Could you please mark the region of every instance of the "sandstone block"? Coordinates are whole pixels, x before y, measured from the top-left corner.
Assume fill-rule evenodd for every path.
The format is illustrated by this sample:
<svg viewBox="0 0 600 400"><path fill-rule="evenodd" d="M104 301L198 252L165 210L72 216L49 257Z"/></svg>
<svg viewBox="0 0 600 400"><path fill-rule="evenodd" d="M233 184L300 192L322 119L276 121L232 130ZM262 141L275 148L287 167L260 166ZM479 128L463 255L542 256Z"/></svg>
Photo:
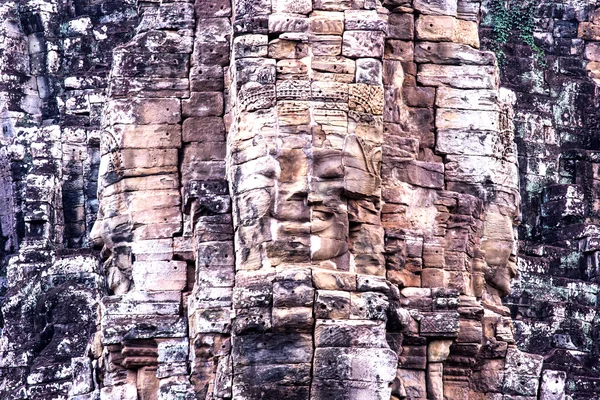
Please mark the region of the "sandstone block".
<svg viewBox="0 0 600 400"><path fill-rule="evenodd" d="M189 344L188 340L184 339L172 339L170 340L162 341L157 345L158 351L158 362L171 363L183 362L187 360L189 348Z"/></svg>
<svg viewBox="0 0 600 400"><path fill-rule="evenodd" d="M458 18L471 21L478 21L480 14L481 5L479 2L470 0L458 0L457 11Z"/></svg>
<svg viewBox="0 0 600 400"><path fill-rule="evenodd" d="M315 56L312 61L311 65L314 70L319 71L335 73L348 74L355 74L356 68L356 64L355 60L348 58L340 56ZM368 60L373 60L371 59L365 59Z"/></svg>
<svg viewBox="0 0 600 400"><path fill-rule="evenodd" d="M387 59L397 60L405 62L413 62L414 58L414 44L412 41L386 40L385 47L384 58Z"/></svg>
<svg viewBox="0 0 600 400"><path fill-rule="evenodd" d="M387 278L391 283L399 285L401 287L421 287L421 277L410 271L406 270L387 270Z"/></svg>
<svg viewBox="0 0 600 400"><path fill-rule="evenodd" d="M233 42L233 53L236 59L250 57L266 57L268 52L268 35L243 35L235 38Z"/></svg>
<svg viewBox="0 0 600 400"><path fill-rule="evenodd" d="M225 142L225 127L223 119L219 117L200 117L198 118L186 118L182 127L182 138L184 142Z"/></svg>
<svg viewBox="0 0 600 400"><path fill-rule="evenodd" d="M233 286L234 278L234 269L233 265L226 266L210 265L210 267L197 266L196 271L196 281L199 287L218 287L227 288Z"/></svg>
<svg viewBox="0 0 600 400"><path fill-rule="evenodd" d="M427 387L428 399L435 400L444 400L443 370L444 368L442 363L429 363L427 369Z"/></svg>
<svg viewBox="0 0 600 400"><path fill-rule="evenodd" d="M337 320L323 320L317 319L315 329L315 346L324 348L339 347L374 347L385 348L387 344L385 335L384 322L376 321L365 321L349 320L345 321Z"/></svg>
<svg viewBox="0 0 600 400"><path fill-rule="evenodd" d="M390 286L384 277L375 276L369 275L364 275L360 274L362 275L357 275L357 290L360 292L377 292L385 294L387 296L397 296L396 288Z"/></svg>
<svg viewBox="0 0 600 400"><path fill-rule="evenodd" d="M342 51L343 55L352 58L360 58L364 57L371 58L379 58L383 56L385 33L380 31L345 31L343 37Z"/></svg>
<svg viewBox="0 0 600 400"><path fill-rule="evenodd" d="M247 59L240 59L235 61L236 81L239 89L244 84L252 82L260 85L273 84L275 83L276 69L276 60L268 58L251 58Z"/></svg>
<svg viewBox="0 0 600 400"><path fill-rule="evenodd" d="M503 390L504 393L510 394L521 397L522 395L531 396L525 398L533 399L537 398L538 384L537 377L521 375L517 375L506 373L505 376L505 380Z"/></svg>
<svg viewBox="0 0 600 400"><path fill-rule="evenodd" d="M254 365L285 364L310 363L312 359L312 336L303 334L262 334L258 335L234 336L232 353L237 366Z"/></svg>
<svg viewBox="0 0 600 400"><path fill-rule="evenodd" d="M399 358L399 365L403 368L410 369L414 369L425 370L427 363L427 348L425 345L415 344L409 344L403 341L402 352Z"/></svg>
<svg viewBox="0 0 600 400"><path fill-rule="evenodd" d="M428 344L427 353L427 358L429 362L442 362L446 360L450 353L450 347L454 341L451 340L433 340Z"/></svg>
<svg viewBox="0 0 600 400"><path fill-rule="evenodd" d="M384 178L389 172L397 181L404 182L421 187L434 188L444 188L444 168L442 164L416 161L412 162L404 163L398 163L397 167L390 171L384 171Z"/></svg>
<svg viewBox="0 0 600 400"><path fill-rule="evenodd" d="M424 243L422 252L423 264L424 267L444 268L445 264L445 249L443 243Z"/></svg>
<svg viewBox="0 0 600 400"><path fill-rule="evenodd" d="M112 68L112 72L115 76L130 77L145 77L149 76L159 78L186 78L189 67L189 54L181 54L163 53L159 54L149 53L140 53L116 52Z"/></svg>
<svg viewBox="0 0 600 400"><path fill-rule="evenodd" d="M276 39L271 41L268 45L268 57L274 58L278 60L287 59L300 59L304 58L308 56L308 46L305 44L300 42L289 40ZM278 74L283 74L282 70L278 68ZM288 64L291 60L287 60Z"/></svg>
<svg viewBox="0 0 600 400"><path fill-rule="evenodd" d="M421 282L423 287L434 288L447 287L449 279L448 272L442 269L438 268L425 268L421 273Z"/></svg>
<svg viewBox="0 0 600 400"><path fill-rule="evenodd" d="M440 87L437 90L436 105L441 108L446 108L470 110L499 111L498 94L497 90L462 90L446 87Z"/></svg>
<svg viewBox="0 0 600 400"><path fill-rule="evenodd" d="M126 148L119 151L120 159L120 165L116 165L122 173L127 176L143 176L161 172L161 167L163 172L171 172L173 167L177 164L177 149L160 149Z"/></svg>
<svg viewBox="0 0 600 400"><path fill-rule="evenodd" d="M437 337L457 337L460 328L458 312L439 312L436 313L424 315L422 320L420 322L420 331L422 336Z"/></svg>
<svg viewBox="0 0 600 400"><path fill-rule="evenodd" d="M315 11L310 16L310 32L319 35L342 35L344 30L344 13L340 12L322 11Z"/></svg>
<svg viewBox="0 0 600 400"><path fill-rule="evenodd" d="M187 283L187 272L186 263L179 261L137 261L133 263L133 279L138 290L145 291L180 291L184 289Z"/></svg>
<svg viewBox="0 0 600 400"><path fill-rule="evenodd" d="M454 38L454 32L456 28L456 19L451 16L436 16L420 15L415 22L415 30L416 38L420 40L436 42L452 42Z"/></svg>
<svg viewBox="0 0 600 400"><path fill-rule="evenodd" d="M196 157L195 148L185 146L188 151L184 151L184 157L181 170L182 170L183 181L185 182L197 180L222 180L225 176L225 163L224 159L218 160L202 160L201 157ZM211 142L216 144L216 148L219 149L219 145L223 146L217 142ZM203 157L212 157L205 154ZM221 148L221 153L222 155L222 146Z"/></svg>
<svg viewBox="0 0 600 400"><path fill-rule="evenodd" d="M459 19L456 21L456 25L454 33L454 42L465 44L477 49L480 47L478 28L478 23L475 21L470 21Z"/></svg>
<svg viewBox="0 0 600 400"><path fill-rule="evenodd" d="M404 82L405 78L403 66L401 61L395 60L385 59L383 62L383 74L382 72L383 84L386 86L396 88L403 87Z"/></svg>
<svg viewBox="0 0 600 400"><path fill-rule="evenodd" d="M522 352L513 346L510 346L507 353L506 360L506 369L517 375L539 376L541 370L543 359L541 356Z"/></svg>
<svg viewBox="0 0 600 400"><path fill-rule="evenodd" d="M169 31L154 30L146 32L140 33L134 36L128 43L121 47L121 52L124 53L136 54L141 49L145 52L157 53L158 54L169 53L176 54L181 53L183 54L192 52L193 41L193 37L185 34L185 30L177 32Z"/></svg>
<svg viewBox="0 0 600 400"><path fill-rule="evenodd" d="M274 332L287 332L292 333L311 332L314 324L313 313L312 307L291 307L289 308L273 308L272 313L272 324Z"/></svg>
<svg viewBox="0 0 600 400"><path fill-rule="evenodd" d="M195 310L191 315L189 319L189 327L191 332L206 334L220 333L225 334L229 334L231 331L231 317L230 309L214 308L216 309L205 309Z"/></svg>
<svg viewBox="0 0 600 400"><path fill-rule="evenodd" d="M183 78L163 78L159 79L151 78L132 78L134 77L122 78L116 77L111 80L111 85L109 88L109 95L114 98L128 98L137 97L152 98L156 97L161 98L176 98L189 97L190 85L189 79Z"/></svg>
<svg viewBox="0 0 600 400"><path fill-rule="evenodd" d="M314 378L311 393L311 399L322 400L336 398L336 396L344 396L341 398L354 399L386 400L390 398L391 388L388 382L379 382L381 383L347 380L326 379Z"/></svg>
<svg viewBox="0 0 600 400"><path fill-rule="evenodd" d="M347 272L318 269L313 269L312 275L313 283L316 289L327 290L332 290L351 291L356 290L356 275L352 273Z"/></svg>
<svg viewBox="0 0 600 400"><path fill-rule="evenodd" d="M220 161L225 160L226 154L226 146L224 142L216 141L211 142L206 142L202 143L196 142L189 143L184 146L184 161L194 164L193 163L205 161ZM216 176L209 178L218 178Z"/></svg>
<svg viewBox="0 0 600 400"><path fill-rule="evenodd" d="M210 18L219 17L226 17L231 15L231 0L201 0L195 2L195 11L197 16L201 18L212 17Z"/></svg>
<svg viewBox="0 0 600 400"><path fill-rule="evenodd" d="M171 291L163 292L139 292L135 291L122 295L107 296L103 298L101 303L102 315L178 315L181 303L181 297L180 293Z"/></svg>
<svg viewBox="0 0 600 400"><path fill-rule="evenodd" d="M444 15L449 15L456 16L457 12L457 0L414 0L413 5L414 9L419 12L423 14Z"/></svg>
<svg viewBox="0 0 600 400"><path fill-rule="evenodd" d="M101 320L102 326L102 344L120 344L125 334L130 340L139 339L162 338L178 338L185 337L187 333L187 323L184 318L177 316L167 316L163 315L159 316L137 315L104 315Z"/></svg>
<svg viewBox="0 0 600 400"><path fill-rule="evenodd" d="M337 56L342 54L342 47L343 39L341 36L333 35L320 35L314 37L311 41L313 54L316 56ZM354 54L360 51L357 50L355 51L353 46L359 46L356 43L358 39L349 39L348 47L351 48L350 53ZM360 55L358 56L369 57L368 55ZM368 51L364 51L365 54ZM349 56L353 58L355 57Z"/></svg>
<svg viewBox="0 0 600 400"><path fill-rule="evenodd" d="M565 398L565 389L566 373L563 371L545 370L542 374L542 381L540 389L540 400L561 400Z"/></svg>
<svg viewBox="0 0 600 400"><path fill-rule="evenodd" d="M294 400L303 400L309 398L310 386L289 386L274 384L264 384L257 386L254 384L255 380L251 376L245 377L235 375L232 389L233 397L242 399L255 398L262 396L267 396L271 398L282 398Z"/></svg>
<svg viewBox="0 0 600 400"><path fill-rule="evenodd" d="M244 366L239 368L239 375L244 375L253 380L253 386L260 386L272 383L285 386L310 385L310 379L311 363L302 363L300 364L285 364Z"/></svg>
<svg viewBox="0 0 600 400"><path fill-rule="evenodd" d="M457 342L470 343L481 343L483 338L482 333L482 327L481 322L473 320L461 319L460 324L460 328L457 340Z"/></svg>
<svg viewBox="0 0 600 400"><path fill-rule="evenodd" d="M381 61L374 59L362 58L356 60L356 76L355 81L358 83L363 83L373 85L382 85L382 65Z"/></svg>
<svg viewBox="0 0 600 400"><path fill-rule="evenodd" d="M342 11L352 9L352 0L314 0L313 4L315 10L333 11Z"/></svg>
<svg viewBox="0 0 600 400"><path fill-rule="evenodd" d="M357 293L351 293L351 308L350 319L368 320L387 320L387 313L389 306L389 299L383 294L375 292L369 292Z"/></svg>
<svg viewBox="0 0 600 400"><path fill-rule="evenodd" d="M195 36L195 39L198 44L213 44L221 42L230 42L231 29L229 18L223 17L214 18L211 17L207 18L196 18L196 28L202 33ZM206 7L210 10L210 5ZM199 45L194 47L200 47Z"/></svg>
<svg viewBox="0 0 600 400"><path fill-rule="evenodd" d="M437 110L436 123L437 130L450 130L455 129L459 130L463 129L481 131L498 131L500 128L500 118L499 113L492 111L472 111L440 108Z"/></svg>
<svg viewBox="0 0 600 400"><path fill-rule="evenodd" d="M278 276L273 284L273 305L276 307L296 307L313 306L314 291L310 276L303 271L298 273L296 276L290 276L284 277Z"/></svg>
<svg viewBox="0 0 600 400"><path fill-rule="evenodd" d="M190 73L190 90L194 92L205 92L203 91L212 92L224 90L224 76L223 67L219 65L199 64L191 66Z"/></svg>
<svg viewBox="0 0 600 400"><path fill-rule="evenodd" d="M463 66L442 65L428 64L424 64L419 67L418 81L425 86L448 86L460 89L496 89L498 86L498 75L495 67Z"/></svg>
<svg viewBox="0 0 600 400"><path fill-rule="evenodd" d="M121 149L130 148L177 148L181 146L181 135L180 126L176 125L114 125L111 137L114 141L111 140L110 145Z"/></svg>
<svg viewBox="0 0 600 400"><path fill-rule="evenodd" d="M274 14L269 14L269 33L294 32L307 32L309 27L309 20L307 17L300 15L285 13L278 13Z"/></svg>
<svg viewBox="0 0 600 400"><path fill-rule="evenodd" d="M282 13L286 12L296 14L307 14L311 13L312 9L312 0L275 0L273 7L275 12Z"/></svg>
<svg viewBox="0 0 600 400"><path fill-rule="evenodd" d="M222 116L224 111L224 105L223 94L220 92L192 92L189 100L182 100L182 115L185 117L201 117Z"/></svg>
<svg viewBox="0 0 600 400"><path fill-rule="evenodd" d="M350 310L351 300L350 293L340 291L318 290L317 293L315 309L315 316L319 319L350 319Z"/></svg>
<svg viewBox="0 0 600 400"><path fill-rule="evenodd" d="M414 39L414 16L411 14L397 13L393 13L389 16L388 25L388 38L393 39L408 40L410 41Z"/></svg>
<svg viewBox="0 0 600 400"><path fill-rule="evenodd" d="M343 348L318 348L315 350L314 371L314 376L321 379L351 380L373 382L386 382L391 383L395 377L395 371L397 364L397 357L395 353L389 349Z"/></svg>
<svg viewBox="0 0 600 400"><path fill-rule="evenodd" d="M446 165L446 180L451 181L458 181L474 183L483 183L490 180L495 184L516 188L518 184L516 178L516 165L497 160L489 157L473 156L448 156ZM479 165L476 168L475 164Z"/></svg>
<svg viewBox="0 0 600 400"><path fill-rule="evenodd" d="M211 65L223 67L227 67L230 63L230 41L211 41L207 37L203 43L196 41L197 45L194 47L194 51L191 58L192 65Z"/></svg>
<svg viewBox="0 0 600 400"><path fill-rule="evenodd" d="M478 24L476 22L457 19L449 16L440 16L422 15L416 20L415 29L417 39L433 42L453 42L470 46L474 48L479 48Z"/></svg>
<svg viewBox="0 0 600 400"><path fill-rule="evenodd" d="M397 371L397 376L400 381L403 382L407 397L417 399L427 399L426 380L426 375L425 371L408 369L399 368Z"/></svg>
<svg viewBox="0 0 600 400"><path fill-rule="evenodd" d="M461 65L469 64L478 65L494 65L496 61L495 53L484 51L479 51L468 45L456 43L442 42L438 43L434 42L423 42L415 44L414 55L415 61L419 63L427 63Z"/></svg>
<svg viewBox="0 0 600 400"><path fill-rule="evenodd" d="M578 25L578 37L585 40L596 41L600 39L600 26L594 23L588 22L583 22Z"/></svg>
<svg viewBox="0 0 600 400"><path fill-rule="evenodd" d="M160 7L151 7L146 9L138 26L138 31L153 30L170 30L191 29L194 25L194 9L192 4L188 3L179 4L167 3Z"/></svg>
<svg viewBox="0 0 600 400"><path fill-rule="evenodd" d="M111 386L105 387L101 389L100 398L103 399L133 400L138 400L136 385L120 385L118 386Z"/></svg>
<svg viewBox="0 0 600 400"><path fill-rule="evenodd" d="M176 124L180 122L180 100L176 99L135 99L131 100L111 100L107 105L107 111L108 119L106 122L110 124L133 124L137 125L160 124Z"/></svg>
<svg viewBox="0 0 600 400"><path fill-rule="evenodd" d="M364 30L367 31L380 31L387 32L387 18L379 14L374 10L347 10L344 12L345 24L345 30L354 31Z"/></svg>
<svg viewBox="0 0 600 400"><path fill-rule="evenodd" d="M188 298L188 306L190 310L214 308L230 308L232 304L233 290L231 287L201 287L196 290Z"/></svg>
<svg viewBox="0 0 600 400"><path fill-rule="evenodd" d="M71 359L71 366L73 377L73 384L69 393L71 395L78 395L92 392L94 388L94 384L92 374L92 366L89 357L77 357Z"/></svg>
<svg viewBox="0 0 600 400"><path fill-rule="evenodd" d="M247 308L240 308L236 313L236 315L232 322L232 332L235 334L240 336L255 333L271 332L273 330L272 319L272 309L265 307L251 307Z"/></svg>

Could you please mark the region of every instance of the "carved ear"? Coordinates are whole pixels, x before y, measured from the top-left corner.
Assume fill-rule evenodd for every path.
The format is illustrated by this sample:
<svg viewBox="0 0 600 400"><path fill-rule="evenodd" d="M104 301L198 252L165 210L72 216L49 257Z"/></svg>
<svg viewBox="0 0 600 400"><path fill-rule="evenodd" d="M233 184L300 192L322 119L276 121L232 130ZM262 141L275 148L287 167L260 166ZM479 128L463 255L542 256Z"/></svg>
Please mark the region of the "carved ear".
<svg viewBox="0 0 600 400"><path fill-rule="evenodd" d="M372 150L370 160L371 158L371 162L370 164L371 170L370 172L374 175L380 177L381 175L381 168L383 161L383 155L382 151L380 147L376 147Z"/></svg>
<svg viewBox="0 0 600 400"><path fill-rule="evenodd" d="M364 146L356 135L349 135L346 139L344 143L344 149L342 155L342 161L344 166L348 166L370 172L369 169L368 155L366 154Z"/></svg>

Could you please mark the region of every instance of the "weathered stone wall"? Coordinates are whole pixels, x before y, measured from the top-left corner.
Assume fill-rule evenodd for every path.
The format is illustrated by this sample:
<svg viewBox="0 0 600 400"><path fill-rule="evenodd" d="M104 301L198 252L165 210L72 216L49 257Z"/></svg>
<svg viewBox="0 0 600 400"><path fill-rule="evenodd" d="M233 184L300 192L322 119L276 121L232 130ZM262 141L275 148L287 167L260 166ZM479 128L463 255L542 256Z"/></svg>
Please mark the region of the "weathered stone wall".
<svg viewBox="0 0 600 400"><path fill-rule="evenodd" d="M0 117L2 121L2 135L0 139L0 194L2 295L4 299L2 307L3 327L0 343L0 397L8 399L37 398L65 398L78 380L85 386L93 383L87 352L96 327L98 302L105 293L105 279L96 254L85 247L97 212L96 187L99 159L100 121L113 46L127 39L137 22L137 14L131 2L100 2L89 4L85 2L22 1L3 3L0 7L0 77Z"/></svg>
<svg viewBox="0 0 600 400"><path fill-rule="evenodd" d="M595 73L597 59L597 3L593 1L544 1L532 3L534 19L534 38L545 54L541 63L534 51L522 41L518 33L511 36L506 47L506 63L501 69L501 84L516 92L515 115L515 134L519 157L521 192L523 200L520 226L519 277L510 296L505 299L515 323L517 343L522 350L545 356L543 379L544 389L548 393L554 390L576 399L597 399L599 379L598 370L598 324L597 233L598 216L597 141L598 90ZM493 2L487 2L481 31L485 46L493 46Z"/></svg>
<svg viewBox="0 0 600 400"><path fill-rule="evenodd" d="M540 3L537 38L549 42L546 80L537 79L527 47L511 42L506 46L509 61L500 73L494 53L480 50L480 38L491 38L489 4L473 0L214 0L143 2L5 2L1 9L0 108L3 130L0 152L0 243L7 278L3 314L5 323L0 342L0 396L17 399L429 399L524 400L560 398L565 391L575 398L593 398L595 342L594 147L593 99L595 87L584 71L595 71L595 28L591 4ZM520 272L511 296L511 281Z"/></svg>

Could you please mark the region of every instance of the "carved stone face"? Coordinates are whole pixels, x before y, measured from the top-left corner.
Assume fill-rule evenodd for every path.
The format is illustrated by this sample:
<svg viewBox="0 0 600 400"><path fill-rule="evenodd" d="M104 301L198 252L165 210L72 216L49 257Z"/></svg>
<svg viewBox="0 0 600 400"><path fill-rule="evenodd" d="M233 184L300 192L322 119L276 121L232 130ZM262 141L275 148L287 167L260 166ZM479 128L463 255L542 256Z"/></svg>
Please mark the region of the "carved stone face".
<svg viewBox="0 0 600 400"><path fill-rule="evenodd" d="M516 276L517 272L516 263L516 239L515 230L513 225L514 217L507 215L503 215L496 212L488 212L484 224L484 236L481 247L483 251L486 264L484 272L485 279L487 284L498 291L498 294L502 297L510 293L512 279Z"/></svg>
<svg viewBox="0 0 600 400"><path fill-rule="evenodd" d="M332 210L318 209L313 209L312 214L312 234L311 239L312 259L315 261L323 261L332 259L340 256L348 251L347 236L347 221L347 216L344 214L337 213Z"/></svg>

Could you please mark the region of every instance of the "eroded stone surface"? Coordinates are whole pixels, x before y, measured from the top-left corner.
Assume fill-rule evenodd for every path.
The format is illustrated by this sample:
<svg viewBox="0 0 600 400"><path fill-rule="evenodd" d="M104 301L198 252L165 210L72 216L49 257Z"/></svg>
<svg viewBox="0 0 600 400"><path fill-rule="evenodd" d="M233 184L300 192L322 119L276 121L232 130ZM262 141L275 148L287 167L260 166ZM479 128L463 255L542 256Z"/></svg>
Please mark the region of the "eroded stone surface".
<svg viewBox="0 0 600 400"><path fill-rule="evenodd" d="M594 282L597 249L594 220L595 140L590 132L579 144L572 129L594 130L593 109L585 119L577 96L590 100L598 57L596 16L591 7L556 1L538 6L540 22L552 19L556 66L564 92L550 79L530 89L538 98L528 101L528 87L517 84L526 72L500 73L494 53L480 49L480 10L489 18L489 2L454 0L233 0L137 3L128 1L8 2L0 7L0 115L3 125L0 152L0 248L6 275L0 355L0 397L15 399L443 399L532 399L591 398L596 378L594 330L597 288ZM590 77L569 75L585 57ZM559 308L546 311L532 312L540 301ZM552 290L534 288L551 274ZM515 231L524 220L520 253ZM481 25L484 49L489 20ZM510 286L519 269L521 277L515 289Z"/></svg>

